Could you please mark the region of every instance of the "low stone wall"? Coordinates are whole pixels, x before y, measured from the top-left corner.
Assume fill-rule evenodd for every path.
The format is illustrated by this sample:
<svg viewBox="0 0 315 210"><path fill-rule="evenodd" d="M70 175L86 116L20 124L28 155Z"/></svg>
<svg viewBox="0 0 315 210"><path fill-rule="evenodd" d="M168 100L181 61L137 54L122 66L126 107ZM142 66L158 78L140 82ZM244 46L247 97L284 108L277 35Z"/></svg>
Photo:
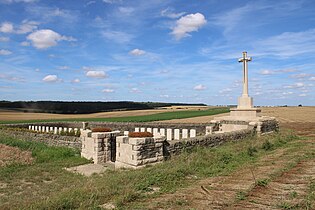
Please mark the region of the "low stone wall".
<svg viewBox="0 0 315 210"><path fill-rule="evenodd" d="M267 133L277 131L275 132L279 131L279 122L276 120L266 120L262 122L261 129L261 133Z"/></svg>
<svg viewBox="0 0 315 210"><path fill-rule="evenodd" d="M32 141L41 142L46 144L50 146L63 146L67 147L81 150L81 141L80 137L68 136L63 136L51 134L36 133L19 131L15 131L4 129L6 130L0 130L3 132L15 138L24 140L28 141Z"/></svg>
<svg viewBox="0 0 315 210"><path fill-rule="evenodd" d="M167 157L181 153L182 151L187 149L191 149L196 146L201 146L212 147L220 145L226 142L232 141L236 141L255 135L255 129L253 126L249 126L249 128L243 130L235 131L224 133L212 134L200 137L192 138L186 140L176 141L165 141L164 148L164 156Z"/></svg>

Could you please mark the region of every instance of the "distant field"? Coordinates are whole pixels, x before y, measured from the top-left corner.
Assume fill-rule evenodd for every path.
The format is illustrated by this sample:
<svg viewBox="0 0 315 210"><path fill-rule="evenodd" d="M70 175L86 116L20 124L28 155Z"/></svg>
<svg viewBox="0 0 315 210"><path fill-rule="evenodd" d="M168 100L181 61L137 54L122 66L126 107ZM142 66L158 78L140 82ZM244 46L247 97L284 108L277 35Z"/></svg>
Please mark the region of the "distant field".
<svg viewBox="0 0 315 210"><path fill-rule="evenodd" d="M68 121L87 121L110 122L143 122L158 121L174 119L179 119L196 117L203 116L214 115L228 112L230 110L227 108L212 108L198 107L200 108L193 107L195 108L186 109L179 111L174 111L174 109L150 110L137 111L133 111L115 112L107 113L106 117L101 117L101 115L94 114L82 115L60 115L56 116L49 113L48 116L43 117L42 115L47 115L45 114L32 113L32 117L31 117L26 120L17 113L4 112L0 113L0 116L10 116L10 121L8 119L9 117L2 117L0 121L1 124L8 123L38 122L45 122ZM28 113L19 113L22 114L30 114ZM175 110L179 109L177 107ZM116 117L114 117L116 113Z"/></svg>

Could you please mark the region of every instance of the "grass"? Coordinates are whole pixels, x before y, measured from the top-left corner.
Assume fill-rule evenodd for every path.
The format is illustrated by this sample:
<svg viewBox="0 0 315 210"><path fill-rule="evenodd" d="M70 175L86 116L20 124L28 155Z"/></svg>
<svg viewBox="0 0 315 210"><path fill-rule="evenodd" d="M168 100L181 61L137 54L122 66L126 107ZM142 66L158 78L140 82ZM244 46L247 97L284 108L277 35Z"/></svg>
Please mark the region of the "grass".
<svg viewBox="0 0 315 210"><path fill-rule="evenodd" d="M0 124L17 123L27 123L50 122L70 121L74 121L103 122L144 122L159 121L175 119L181 119L194 117L215 115L229 112L229 108L210 108L212 109L204 110L198 110L180 111L166 112L148 115L140 116L117 117L107 118L89 118L59 119L37 120L16 120L8 121L4 120L0 121Z"/></svg>
<svg viewBox="0 0 315 210"><path fill-rule="evenodd" d="M196 180L214 176L226 175L237 169L253 162L259 157L269 152L262 149L262 143L266 138L275 145L273 149L287 144L276 144L279 139L286 142L297 139L289 134L278 134L273 136L257 137L238 142L231 142L215 148L211 148L197 147L190 152L186 152L174 157L163 163L154 166L150 166L137 170L121 170L115 171L109 170L101 175L94 175L90 177L86 177L76 174L72 174L62 168L89 162L79 157L77 152L66 148L49 147L40 143L28 142L8 137L4 133L0 133L0 143L18 147L25 150L31 150L33 155L36 159L35 163L31 165L12 165L0 168L0 183L7 183L7 188L0 188L0 208L41 209L97 209L99 205L110 202L115 204L120 209L134 209L141 206L141 200L150 197L154 197L166 193L172 193L179 189L190 185L196 182ZM255 151L255 156L251 156L247 151L249 146L260 148ZM151 191L152 187L159 187L159 191L150 195L146 193ZM185 202L179 201L175 205L185 205ZM197 177L193 179L190 177Z"/></svg>

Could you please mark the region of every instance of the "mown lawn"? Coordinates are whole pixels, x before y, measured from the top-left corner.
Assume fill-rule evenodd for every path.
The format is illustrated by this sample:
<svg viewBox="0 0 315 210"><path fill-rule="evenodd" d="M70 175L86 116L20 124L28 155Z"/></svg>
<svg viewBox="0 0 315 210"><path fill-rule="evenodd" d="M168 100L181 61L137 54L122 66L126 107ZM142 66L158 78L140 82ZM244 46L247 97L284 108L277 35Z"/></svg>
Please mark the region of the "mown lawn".
<svg viewBox="0 0 315 210"><path fill-rule="evenodd" d="M241 167L251 164L256 161L258 157L262 156L279 147L286 147L288 142L297 140L298 137L289 133L282 133L261 137L254 137L237 142L230 142L215 148L205 148L197 147L192 151L188 151L173 157L169 160L155 166L151 166L136 170L109 170L102 174L89 177L71 173L63 168L80 164L87 163L88 161L79 157L79 152L65 148L49 147L43 144L27 142L10 137L0 130L0 143L18 147L24 150L30 150L35 158L35 162L31 165L11 165L0 168L0 186L5 186L0 188L0 209L6 208L19 209L99 209L99 205L110 202L114 204L120 209L130 209L130 205L144 198L154 197L164 193L168 193L173 192L180 188L186 187L204 178L221 175L226 175ZM151 195L147 193L151 191L153 187L159 187L160 191Z"/></svg>
<svg viewBox="0 0 315 210"><path fill-rule="evenodd" d="M0 124L15 123L26 123L47 122L74 121L78 121L99 122L145 122L158 121L176 119L181 119L194 117L215 115L229 112L229 108L210 108L212 109L204 110L196 110L182 111L166 112L149 115L139 116L120 117L106 118L89 118L59 119L39 120L5 121L0 121Z"/></svg>

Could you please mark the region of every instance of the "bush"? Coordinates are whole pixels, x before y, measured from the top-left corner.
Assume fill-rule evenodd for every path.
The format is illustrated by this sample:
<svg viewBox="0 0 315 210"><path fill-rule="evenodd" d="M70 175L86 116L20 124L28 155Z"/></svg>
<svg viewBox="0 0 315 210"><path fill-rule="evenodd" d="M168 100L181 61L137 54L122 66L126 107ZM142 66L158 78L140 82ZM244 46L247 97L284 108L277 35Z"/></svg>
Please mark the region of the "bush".
<svg viewBox="0 0 315 210"><path fill-rule="evenodd" d="M94 128L93 127L92 132L111 132L112 130L112 129L105 127L96 127L98 128Z"/></svg>
<svg viewBox="0 0 315 210"><path fill-rule="evenodd" d="M254 156L256 152L258 152L258 150L256 148L256 147L251 146L247 148L247 154L251 157L253 157Z"/></svg>
<svg viewBox="0 0 315 210"><path fill-rule="evenodd" d="M153 134L149 132L130 132L128 136L131 137L153 137Z"/></svg>

